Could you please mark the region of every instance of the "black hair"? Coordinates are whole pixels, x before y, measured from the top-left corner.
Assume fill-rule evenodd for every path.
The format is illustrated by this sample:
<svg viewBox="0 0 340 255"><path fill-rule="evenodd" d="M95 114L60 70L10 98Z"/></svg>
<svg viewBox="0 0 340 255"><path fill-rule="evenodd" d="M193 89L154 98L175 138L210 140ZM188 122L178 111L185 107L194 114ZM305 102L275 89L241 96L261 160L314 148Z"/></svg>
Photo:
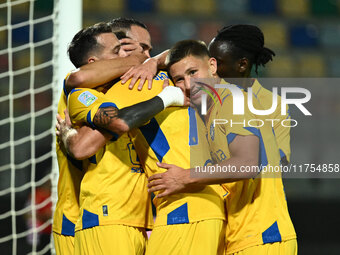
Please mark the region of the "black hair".
<svg viewBox="0 0 340 255"><path fill-rule="evenodd" d="M272 60L275 53L271 50L265 47L264 46L264 36L261 30L257 26L244 24L239 24L237 25L232 25L224 27L220 30L214 40L214 42L228 43L232 48L230 52L235 59L239 59L245 57L250 61L250 66L255 63L255 72L257 73L259 65L265 66L265 64Z"/></svg>
<svg viewBox="0 0 340 255"><path fill-rule="evenodd" d="M176 63L188 56L203 57L210 57L210 55L206 45L203 41L195 40L184 40L176 43L169 51L166 60L166 64L168 71L171 66Z"/></svg>
<svg viewBox="0 0 340 255"><path fill-rule="evenodd" d="M101 22L86 28L84 28L77 33L73 38L68 48L68 54L71 61L75 67L79 67L87 63L87 59L90 53L99 50L103 47L97 41L97 36L103 33L112 33L111 28L106 22Z"/></svg>
<svg viewBox="0 0 340 255"><path fill-rule="evenodd" d="M125 32L123 31L117 31L113 33L116 35L116 36L118 40L125 39L123 38L128 38Z"/></svg>
<svg viewBox="0 0 340 255"><path fill-rule="evenodd" d="M128 18L118 17L120 18L113 19L107 23L111 26L113 32L117 31L118 30L127 31L125 30L130 30L132 25L138 26L147 30L147 26L143 23L139 21L132 18Z"/></svg>

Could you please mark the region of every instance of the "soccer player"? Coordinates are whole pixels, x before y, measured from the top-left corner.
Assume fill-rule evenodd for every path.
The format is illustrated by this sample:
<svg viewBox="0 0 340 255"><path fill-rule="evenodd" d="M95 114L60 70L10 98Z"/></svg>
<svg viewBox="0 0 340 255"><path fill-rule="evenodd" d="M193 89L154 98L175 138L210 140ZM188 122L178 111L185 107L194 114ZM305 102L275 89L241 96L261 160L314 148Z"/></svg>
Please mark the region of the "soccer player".
<svg viewBox="0 0 340 255"><path fill-rule="evenodd" d="M91 158L81 183L79 203L80 207L80 214L75 229L75 254L96 254L100 251L104 254L113 254L117 252L121 254L143 254L145 249L145 228L150 228L152 224L151 206L146 186L147 180L143 172L128 136L123 134L130 129L146 121L169 105L176 103L183 106L184 98L180 89L173 87L167 87L155 97L150 100L131 107L120 109L114 104L103 101L105 93L114 82L96 88L102 92L89 89L74 89L68 95L68 106L74 125L80 126L85 123L111 133L112 141L107 143L104 148ZM107 59L113 45L119 41L106 40L100 47L80 48L88 43L87 30L81 30L73 39L69 48L70 59L76 67L101 59ZM77 132L68 130L60 136L66 146L70 137L76 137L82 139ZM114 36L111 32L104 36ZM121 94L114 94L115 97L121 97ZM109 124L106 118L112 121ZM114 100L114 96L109 99Z"/></svg>
<svg viewBox="0 0 340 255"><path fill-rule="evenodd" d="M74 250L74 233L75 225L79 215L79 193L80 183L84 173L83 171L85 162L79 161L76 160L67 155L64 147L57 143L56 147L59 170L58 193L58 199L54 213L53 226L53 234L55 246L57 254L73 254ZM96 55L92 55L91 62L95 61L96 58L104 56L107 58L115 58L119 56L126 56L125 52L121 50L120 45L110 28L107 24L101 23L82 30L84 35L86 33L87 43L82 47L84 51L91 51L96 52ZM58 106L58 112L60 116L64 117L64 111L66 108L66 96L65 89L62 93ZM91 129L88 127L83 127L82 132Z"/></svg>
<svg viewBox="0 0 340 255"><path fill-rule="evenodd" d="M112 20L108 23L111 27L113 32L122 31L126 33L127 38L121 39L121 43L124 47L125 51L133 51L136 49L133 45L137 43L142 49L143 54L150 58L150 51L152 50L151 39L150 35L145 24L139 21L132 18L124 18L120 17Z"/></svg>
<svg viewBox="0 0 340 255"><path fill-rule="evenodd" d="M154 199L157 215L154 229L148 243L147 254L169 254L219 254L223 253L224 222L225 216L223 198L225 191L220 185L205 186L200 192L183 194L161 199ZM203 164L211 161L205 136L198 137L197 128L204 125L192 108L178 108L172 107L155 116L148 124L133 130L129 133L137 152L139 158L148 177L163 170L155 164L159 161L169 163L175 163L185 168L190 167L190 146L200 146L203 150L195 150L202 154L194 158L199 160L196 164ZM119 93L120 97L106 103L115 103L118 107L130 105L154 97L161 89L161 81L168 76L162 71L153 80L153 85L151 90L138 91L137 89L129 90L127 86L121 86L118 82L104 95L108 99ZM112 121L108 117L108 122ZM92 145L91 149L96 148Z"/></svg>
<svg viewBox="0 0 340 255"><path fill-rule="evenodd" d="M245 99L244 111L244 115L233 115L233 103L234 97L229 89L220 89L219 93L222 103L214 105L211 100L205 121L208 128L208 138L214 161L213 168L218 169L224 167L233 171L200 172L195 178L190 176L190 171L174 165L160 163L159 166L168 169L166 173L153 175L150 179L149 187L151 192L164 191L157 197L164 197L186 191L192 187L200 187L205 184L213 184L220 183L230 192L226 197L227 224L226 233L226 254L297 254L296 234L288 212L282 181L280 174L274 175L276 178L267 178L273 176L262 171L264 167L279 166L280 157L277 145L270 124L265 124L261 127L257 128L248 125L248 121L253 119L253 126L260 126L255 120L259 118L250 113ZM168 57L168 64L169 72L176 86L195 92L194 101L198 105L201 98L196 96L198 84L191 88L189 79L196 78L211 78L218 79L216 59L210 58L209 53L205 45L196 41L189 40L178 42L170 51ZM214 126L214 119L227 119L229 123ZM254 100L254 107L261 109L260 103ZM247 98L247 92L242 90L243 97ZM255 169L255 171L246 171L242 169Z"/></svg>
<svg viewBox="0 0 340 255"><path fill-rule="evenodd" d="M223 253L224 213L223 196L225 192L219 185L214 186L208 186L199 192L178 195L164 199L155 199L154 203L157 211L156 222L147 247L147 254L159 254L160 250L164 254L176 254L182 252L186 254L198 254L200 251L205 254L219 254ZM190 167L190 146L199 146L203 149L198 151L202 154L194 158L201 160L196 164L203 164L210 161L210 154L204 142L207 139L203 136L199 137L197 131L198 127L203 125L200 119L191 108L182 108L172 107L158 114L146 125L130 131L131 136L139 158L148 176L161 171L156 164L159 161L168 163L173 162L184 167ZM156 77L153 82L153 89L140 91L136 89L130 90L126 87L116 83L105 95L107 100L117 94L122 96L113 101L118 105L129 105L135 101L148 99L158 92L160 87L161 77Z"/></svg>
<svg viewBox="0 0 340 255"><path fill-rule="evenodd" d="M269 109L272 105L272 92L262 86L257 79L250 79L253 65L256 73L259 65L263 66L275 56L274 52L264 46L264 36L261 30L257 26L242 24L223 27L209 45L209 52L217 61L217 72L220 77L224 78L228 81L232 78L236 78L236 85L237 84L243 86L246 90L251 87L253 95L260 103L264 109ZM272 114L263 116L264 119L275 119L273 127L280 151L281 161L282 165L287 165L290 160L290 127L281 125L282 120L290 119L288 107L285 115L281 115L281 98L279 95L276 109ZM240 80L240 84L237 83Z"/></svg>
<svg viewBox="0 0 340 255"><path fill-rule="evenodd" d="M150 35L145 25L137 20L130 18L118 18L111 20L108 24L111 26L112 32L124 32L126 36L120 40L122 49L128 53L134 53L125 58L123 58L118 61L117 59L112 59L97 61L93 63L84 65L70 73L70 74L65 81L65 88L68 92L77 87L88 88L93 88L119 78L133 67L140 64L145 60L149 58L151 49L152 49Z"/></svg>

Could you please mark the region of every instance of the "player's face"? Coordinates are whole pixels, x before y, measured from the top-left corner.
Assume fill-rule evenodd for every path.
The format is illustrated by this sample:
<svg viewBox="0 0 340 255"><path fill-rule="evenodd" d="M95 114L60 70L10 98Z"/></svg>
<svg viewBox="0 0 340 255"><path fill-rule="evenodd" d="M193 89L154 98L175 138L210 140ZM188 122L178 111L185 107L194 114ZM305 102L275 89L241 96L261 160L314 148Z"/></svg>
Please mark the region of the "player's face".
<svg viewBox="0 0 340 255"><path fill-rule="evenodd" d="M100 59L111 59L119 57L123 57L127 56L125 51L121 49L121 47L120 43L117 38L113 33L104 33L97 36L97 41L101 46L102 44L102 50L96 56Z"/></svg>
<svg viewBox="0 0 340 255"><path fill-rule="evenodd" d="M143 49L143 53L150 57L150 52L152 48L151 43L151 38L149 32L145 29L139 26L133 25L132 25L130 30L127 31L126 35L130 38L138 42Z"/></svg>
<svg viewBox="0 0 340 255"><path fill-rule="evenodd" d="M201 97L204 92L202 89L204 87L203 83L212 83L213 79L211 78L216 78L216 61L214 58L204 57L199 57L189 56L176 63L171 66L169 71L175 85L176 86L180 87L186 96L191 102L194 105L199 106L201 103ZM209 80L201 80L205 78L209 78Z"/></svg>

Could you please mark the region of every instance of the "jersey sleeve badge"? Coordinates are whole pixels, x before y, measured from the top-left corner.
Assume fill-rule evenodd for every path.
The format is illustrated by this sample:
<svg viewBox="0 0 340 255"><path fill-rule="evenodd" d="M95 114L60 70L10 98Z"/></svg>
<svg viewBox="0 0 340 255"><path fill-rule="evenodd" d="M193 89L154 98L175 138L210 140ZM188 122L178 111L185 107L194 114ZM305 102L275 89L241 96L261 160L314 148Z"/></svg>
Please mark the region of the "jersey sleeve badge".
<svg viewBox="0 0 340 255"><path fill-rule="evenodd" d="M94 103L98 98L92 94L92 93L88 91L85 91L78 96L78 100L87 107Z"/></svg>

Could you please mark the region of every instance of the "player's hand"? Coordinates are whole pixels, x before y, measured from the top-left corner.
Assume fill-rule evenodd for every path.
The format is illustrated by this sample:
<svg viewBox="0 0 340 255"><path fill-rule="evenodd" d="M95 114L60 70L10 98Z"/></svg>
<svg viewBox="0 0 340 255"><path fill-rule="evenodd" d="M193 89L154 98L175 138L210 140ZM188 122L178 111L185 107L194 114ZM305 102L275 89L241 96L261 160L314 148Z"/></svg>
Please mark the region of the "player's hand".
<svg viewBox="0 0 340 255"><path fill-rule="evenodd" d="M159 198L178 193L188 191L187 182L190 177L190 171L174 165L162 163L157 163L158 167L163 168L168 170L163 173L152 175L148 180L149 182L148 187L148 191L150 192L163 191L155 197Z"/></svg>
<svg viewBox="0 0 340 255"><path fill-rule="evenodd" d="M120 40L119 40L121 44L121 48L129 55L135 53L141 53L143 52L143 48L140 46L139 42L136 41L132 39L128 38L124 38Z"/></svg>
<svg viewBox="0 0 340 255"><path fill-rule="evenodd" d="M57 113L56 120L57 118L56 129L56 136L60 139L58 140L62 141L63 136L66 132L68 130L72 127L72 124L67 110L64 111L65 115L65 119L62 119L60 115L58 114Z"/></svg>
<svg viewBox="0 0 340 255"><path fill-rule="evenodd" d="M191 105L190 96L190 90L185 89L181 87L180 88L184 96L184 101L183 106L189 107Z"/></svg>
<svg viewBox="0 0 340 255"><path fill-rule="evenodd" d="M65 121L64 120L64 119L61 118L59 114L57 114L56 117L57 120L56 125L56 136L59 137L60 135L61 124L62 126Z"/></svg>
<svg viewBox="0 0 340 255"><path fill-rule="evenodd" d="M139 83L138 84L138 90L142 90L144 84L147 79L148 83L148 89L152 89L152 82L153 78L157 73L157 60L156 60L152 58L149 58L145 60L143 64L131 68L122 76L121 77L121 83L124 84L130 79L131 79L131 81L129 85L129 89L133 89L133 87L137 84L137 80L140 79Z"/></svg>
<svg viewBox="0 0 340 255"><path fill-rule="evenodd" d="M184 95L184 102L183 106L189 107L191 105L190 96L189 94L189 96L184 92L183 91Z"/></svg>
<svg viewBox="0 0 340 255"><path fill-rule="evenodd" d="M170 79L165 79L163 82L162 88L164 89L164 88L169 86L170 85L169 80Z"/></svg>
<svg viewBox="0 0 340 255"><path fill-rule="evenodd" d="M72 127L72 123L67 109L64 110L65 118L65 122L68 128L71 128Z"/></svg>

